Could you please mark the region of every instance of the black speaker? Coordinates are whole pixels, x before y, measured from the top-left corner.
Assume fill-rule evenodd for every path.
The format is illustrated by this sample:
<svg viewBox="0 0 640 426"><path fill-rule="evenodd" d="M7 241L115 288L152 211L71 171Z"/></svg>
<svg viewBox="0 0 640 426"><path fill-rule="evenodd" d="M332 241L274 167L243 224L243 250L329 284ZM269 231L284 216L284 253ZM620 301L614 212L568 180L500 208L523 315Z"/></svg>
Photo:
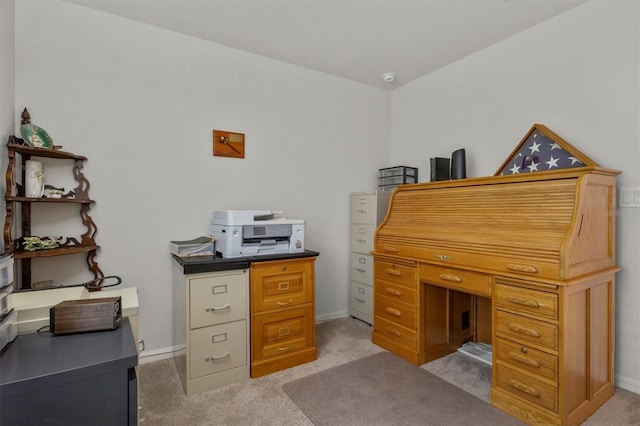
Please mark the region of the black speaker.
<svg viewBox="0 0 640 426"><path fill-rule="evenodd" d="M451 179L462 179L466 178L466 156L465 149L460 149L452 152L451 165Z"/></svg>
<svg viewBox="0 0 640 426"><path fill-rule="evenodd" d="M435 181L450 180L450 158L444 158L436 157L430 159L431 169L431 182Z"/></svg>

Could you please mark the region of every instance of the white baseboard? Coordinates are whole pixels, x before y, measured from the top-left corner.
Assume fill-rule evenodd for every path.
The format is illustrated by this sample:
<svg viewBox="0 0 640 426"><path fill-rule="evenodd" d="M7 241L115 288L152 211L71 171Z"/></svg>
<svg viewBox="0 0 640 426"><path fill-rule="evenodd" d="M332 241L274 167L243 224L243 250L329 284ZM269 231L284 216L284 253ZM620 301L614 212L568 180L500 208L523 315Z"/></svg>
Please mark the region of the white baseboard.
<svg viewBox="0 0 640 426"><path fill-rule="evenodd" d="M179 351L185 348L185 345L177 346L159 349L151 351L142 351L139 356L139 364L144 364L162 360L172 358L175 352Z"/></svg>
<svg viewBox="0 0 640 426"><path fill-rule="evenodd" d="M349 310L343 310L341 311L337 311L330 313L325 314L316 316L316 322L328 321L329 320L340 318L344 318L349 316L348 311Z"/></svg>
<svg viewBox="0 0 640 426"><path fill-rule="evenodd" d="M640 381L628 378L620 375L616 375L615 380L615 384L616 386L634 393L640 394Z"/></svg>

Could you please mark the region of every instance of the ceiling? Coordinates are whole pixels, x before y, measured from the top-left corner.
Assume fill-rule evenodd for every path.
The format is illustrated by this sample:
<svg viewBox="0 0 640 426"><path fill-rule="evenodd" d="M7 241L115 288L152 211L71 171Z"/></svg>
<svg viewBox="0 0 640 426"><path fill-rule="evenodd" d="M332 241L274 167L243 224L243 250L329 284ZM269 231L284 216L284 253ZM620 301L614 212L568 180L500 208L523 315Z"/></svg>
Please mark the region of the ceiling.
<svg viewBox="0 0 640 426"><path fill-rule="evenodd" d="M63 0L73 3L238 49L381 88L393 89L584 3L589 0ZM381 76L386 73L395 73L397 77L394 83L385 82Z"/></svg>

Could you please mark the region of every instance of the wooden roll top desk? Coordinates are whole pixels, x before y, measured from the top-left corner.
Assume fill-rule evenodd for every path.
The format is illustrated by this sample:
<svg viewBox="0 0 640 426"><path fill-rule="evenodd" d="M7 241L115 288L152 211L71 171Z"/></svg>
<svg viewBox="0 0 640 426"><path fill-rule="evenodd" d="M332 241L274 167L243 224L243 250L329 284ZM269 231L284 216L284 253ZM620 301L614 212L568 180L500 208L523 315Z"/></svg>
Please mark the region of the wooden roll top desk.
<svg viewBox="0 0 640 426"><path fill-rule="evenodd" d="M580 424L614 393L614 278L618 269L615 265L615 179L620 172L593 165L562 170L405 185L399 187L392 195L387 216L376 231L374 254L374 319L373 342L417 365L453 352L465 342L474 341L492 344L492 377L491 400L493 405L530 424Z"/></svg>

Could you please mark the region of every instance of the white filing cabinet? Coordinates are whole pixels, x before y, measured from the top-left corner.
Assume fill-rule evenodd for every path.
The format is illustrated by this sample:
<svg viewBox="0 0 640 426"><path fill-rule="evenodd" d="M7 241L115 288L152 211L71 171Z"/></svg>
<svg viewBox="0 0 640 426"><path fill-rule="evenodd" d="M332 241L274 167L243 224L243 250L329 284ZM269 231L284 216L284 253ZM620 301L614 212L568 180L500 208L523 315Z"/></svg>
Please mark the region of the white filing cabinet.
<svg viewBox="0 0 640 426"><path fill-rule="evenodd" d="M351 194L350 213L351 228L350 233L350 288L349 315L373 325L373 257L369 254L374 248L374 234L377 226L385 217L391 192L376 191L378 192L356 192Z"/></svg>
<svg viewBox="0 0 640 426"><path fill-rule="evenodd" d="M176 362L186 394L190 395L250 377L249 338L249 274L247 269L212 272L184 275L178 266L174 264L174 307L176 311L174 330L175 343L186 345L175 356Z"/></svg>

